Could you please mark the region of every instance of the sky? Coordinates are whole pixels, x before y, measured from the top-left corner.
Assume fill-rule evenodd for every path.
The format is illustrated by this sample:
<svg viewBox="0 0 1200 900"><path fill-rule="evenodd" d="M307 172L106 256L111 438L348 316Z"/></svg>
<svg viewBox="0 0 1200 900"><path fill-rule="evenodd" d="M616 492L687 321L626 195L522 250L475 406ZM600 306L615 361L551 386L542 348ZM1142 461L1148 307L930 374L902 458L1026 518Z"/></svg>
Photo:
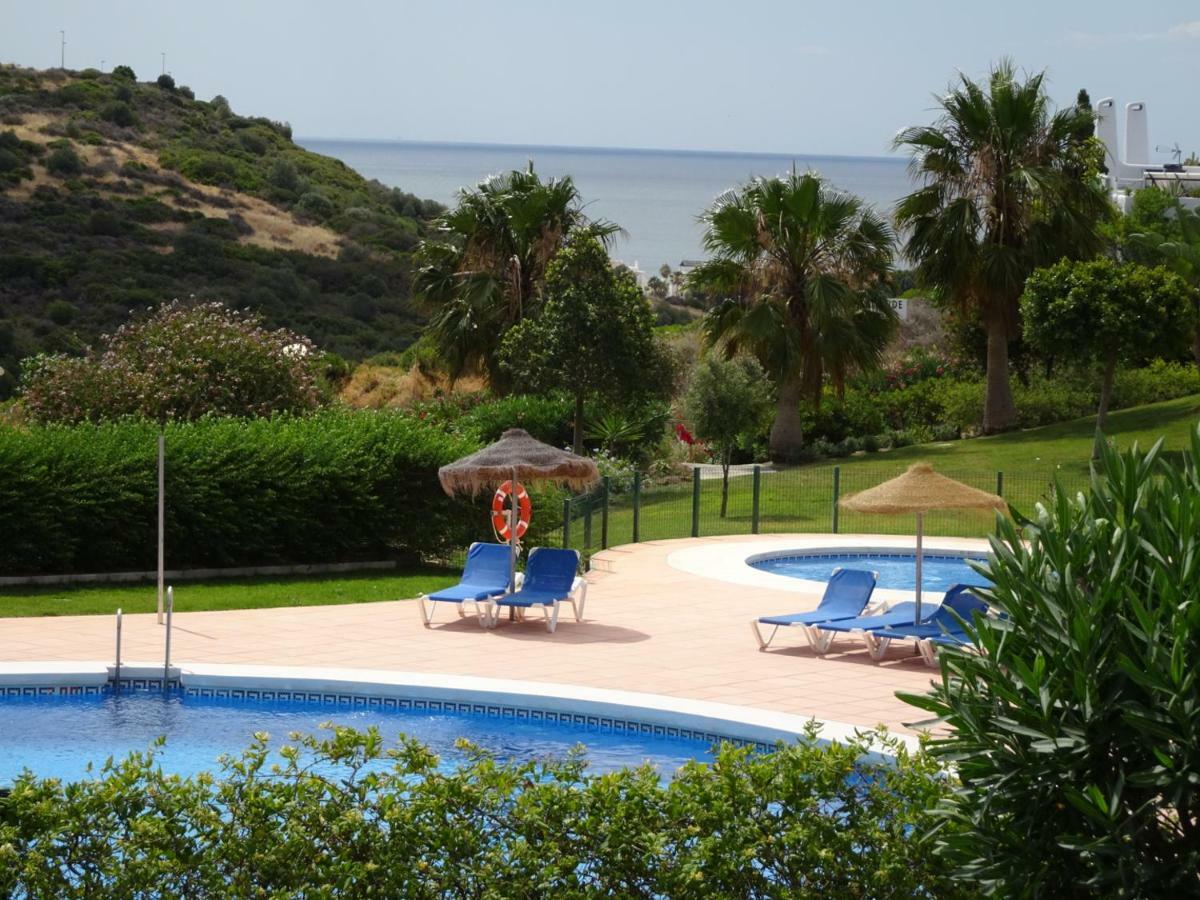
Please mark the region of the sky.
<svg viewBox="0 0 1200 900"><path fill-rule="evenodd" d="M844 155L883 155L900 128L932 121L933 99L959 71L978 78L1002 55L1028 70L1047 69L1051 96L1062 105L1084 86L1095 99L1148 102L1151 146L1179 143L1186 153L1200 150L1200 3L1195 0L1008 0L992 4L945 0L790 0L422 0L288 0L152 0L0 0L0 61L36 67L57 66L63 28L67 67L131 65L142 80L158 76L166 52L166 69L203 99L224 94L239 113L290 121L297 136Z"/></svg>

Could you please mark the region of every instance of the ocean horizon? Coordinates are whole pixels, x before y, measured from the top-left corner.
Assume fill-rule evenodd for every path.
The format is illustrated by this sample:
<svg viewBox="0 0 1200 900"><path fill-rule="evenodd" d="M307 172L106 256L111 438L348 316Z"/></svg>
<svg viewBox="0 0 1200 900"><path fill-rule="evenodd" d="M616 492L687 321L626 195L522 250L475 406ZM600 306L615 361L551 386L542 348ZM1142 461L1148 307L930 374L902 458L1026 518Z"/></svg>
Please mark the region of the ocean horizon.
<svg viewBox="0 0 1200 900"><path fill-rule="evenodd" d="M859 195L885 214L910 189L906 159L893 156L849 156L738 151L568 146L301 137L296 142L310 150L340 159L365 176L424 198L452 206L459 191L493 174L525 166L530 159L542 176L572 176L592 217L614 221L626 231L614 244L613 256L652 275L664 262L674 268L685 260L703 258L702 230L698 217L719 194L753 177L781 174L793 167L818 171L837 188Z"/></svg>

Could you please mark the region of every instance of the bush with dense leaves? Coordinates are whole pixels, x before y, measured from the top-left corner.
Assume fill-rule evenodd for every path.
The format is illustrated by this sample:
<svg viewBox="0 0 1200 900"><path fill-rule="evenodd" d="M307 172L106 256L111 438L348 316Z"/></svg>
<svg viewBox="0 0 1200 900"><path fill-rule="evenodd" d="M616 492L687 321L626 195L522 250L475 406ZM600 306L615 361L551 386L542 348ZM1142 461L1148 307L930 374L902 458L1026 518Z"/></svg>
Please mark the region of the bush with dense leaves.
<svg viewBox="0 0 1200 900"><path fill-rule="evenodd" d="M437 480L437 468L472 451L478 445L401 414L367 412L323 412L301 418L285 416L258 420L212 419L166 425L166 560L170 568L326 562L392 558L400 554L445 558L488 534L483 503L446 498ZM129 421L96 425L0 428L0 574L147 571L155 565L158 426L149 422ZM551 512L537 517L539 526L550 529L559 517Z"/></svg>
<svg viewBox="0 0 1200 900"><path fill-rule="evenodd" d="M23 377L23 405L33 421L66 423L107 420L132 415L161 420L175 419L192 420L208 414L256 416L313 410L323 402L316 372L318 357L311 341L286 329L266 330L259 315L229 309L219 303L189 304L177 300L160 307L152 316L126 325L105 339L105 349L81 357L45 356L25 362Z"/></svg>
<svg viewBox="0 0 1200 900"><path fill-rule="evenodd" d="M76 175L83 171L83 163L77 153L68 145L57 147L48 154L45 164L48 172L61 177Z"/></svg>
<svg viewBox="0 0 1200 900"><path fill-rule="evenodd" d="M379 734L339 729L326 740L304 739L276 757L261 739L244 754L226 761L217 776L177 777L162 773L149 753L106 765L97 778L70 784L23 775L0 803L0 889L6 896L184 896L194 898L238 896L523 897L961 897L975 894L952 883L918 837L930 827L929 808L946 796L951 783L927 757L895 747L896 765L864 762L867 740L824 746L802 741L765 756L725 746L712 765L689 763L669 782L649 766L590 776L579 759L502 762L464 745L465 763L449 770L426 748L409 739L388 750Z"/></svg>
<svg viewBox="0 0 1200 900"><path fill-rule="evenodd" d="M1119 454L1105 446L1088 494L1061 492L1029 520L998 520L989 567L993 587L979 593L1006 618L978 624L976 652L943 651L940 682L929 696L905 698L940 717L951 732L931 744L932 751L954 761L962 786L942 807L949 830L937 836L938 854L963 878L985 885L998 896L1184 897L1200 894L1200 668L1200 427L1193 434L1190 451L1168 462L1157 450Z"/></svg>

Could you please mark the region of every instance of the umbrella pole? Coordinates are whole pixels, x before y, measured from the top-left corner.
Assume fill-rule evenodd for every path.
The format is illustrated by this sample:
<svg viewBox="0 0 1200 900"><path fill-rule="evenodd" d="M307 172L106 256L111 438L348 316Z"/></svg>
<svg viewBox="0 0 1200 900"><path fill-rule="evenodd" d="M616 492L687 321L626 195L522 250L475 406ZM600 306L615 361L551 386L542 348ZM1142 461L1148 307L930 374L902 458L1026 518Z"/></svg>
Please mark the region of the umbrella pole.
<svg viewBox="0 0 1200 900"><path fill-rule="evenodd" d="M915 613L914 624L920 624L922 603L922 580L923 574L922 570L923 546L923 512L916 512L916 543L915 574Z"/></svg>
<svg viewBox="0 0 1200 900"><path fill-rule="evenodd" d="M515 465L512 470L510 497L509 519L510 535L510 566L509 589L510 593L515 592L516 588L515 576L516 572L517 544L517 471Z"/></svg>

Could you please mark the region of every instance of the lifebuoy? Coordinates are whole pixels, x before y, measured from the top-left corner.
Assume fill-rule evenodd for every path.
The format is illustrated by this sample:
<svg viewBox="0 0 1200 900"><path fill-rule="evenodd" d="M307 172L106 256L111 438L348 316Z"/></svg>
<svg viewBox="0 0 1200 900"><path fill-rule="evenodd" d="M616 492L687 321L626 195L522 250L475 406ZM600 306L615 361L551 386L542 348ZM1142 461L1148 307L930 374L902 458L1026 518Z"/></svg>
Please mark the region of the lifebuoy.
<svg viewBox="0 0 1200 900"><path fill-rule="evenodd" d="M521 483L517 481L514 493L513 481L505 481L494 494L491 507L492 525L497 536L501 541L508 542L511 536L510 525L510 513L505 504L515 495L515 502L517 506L517 540L523 537L527 530L531 519L532 509L531 499Z"/></svg>

